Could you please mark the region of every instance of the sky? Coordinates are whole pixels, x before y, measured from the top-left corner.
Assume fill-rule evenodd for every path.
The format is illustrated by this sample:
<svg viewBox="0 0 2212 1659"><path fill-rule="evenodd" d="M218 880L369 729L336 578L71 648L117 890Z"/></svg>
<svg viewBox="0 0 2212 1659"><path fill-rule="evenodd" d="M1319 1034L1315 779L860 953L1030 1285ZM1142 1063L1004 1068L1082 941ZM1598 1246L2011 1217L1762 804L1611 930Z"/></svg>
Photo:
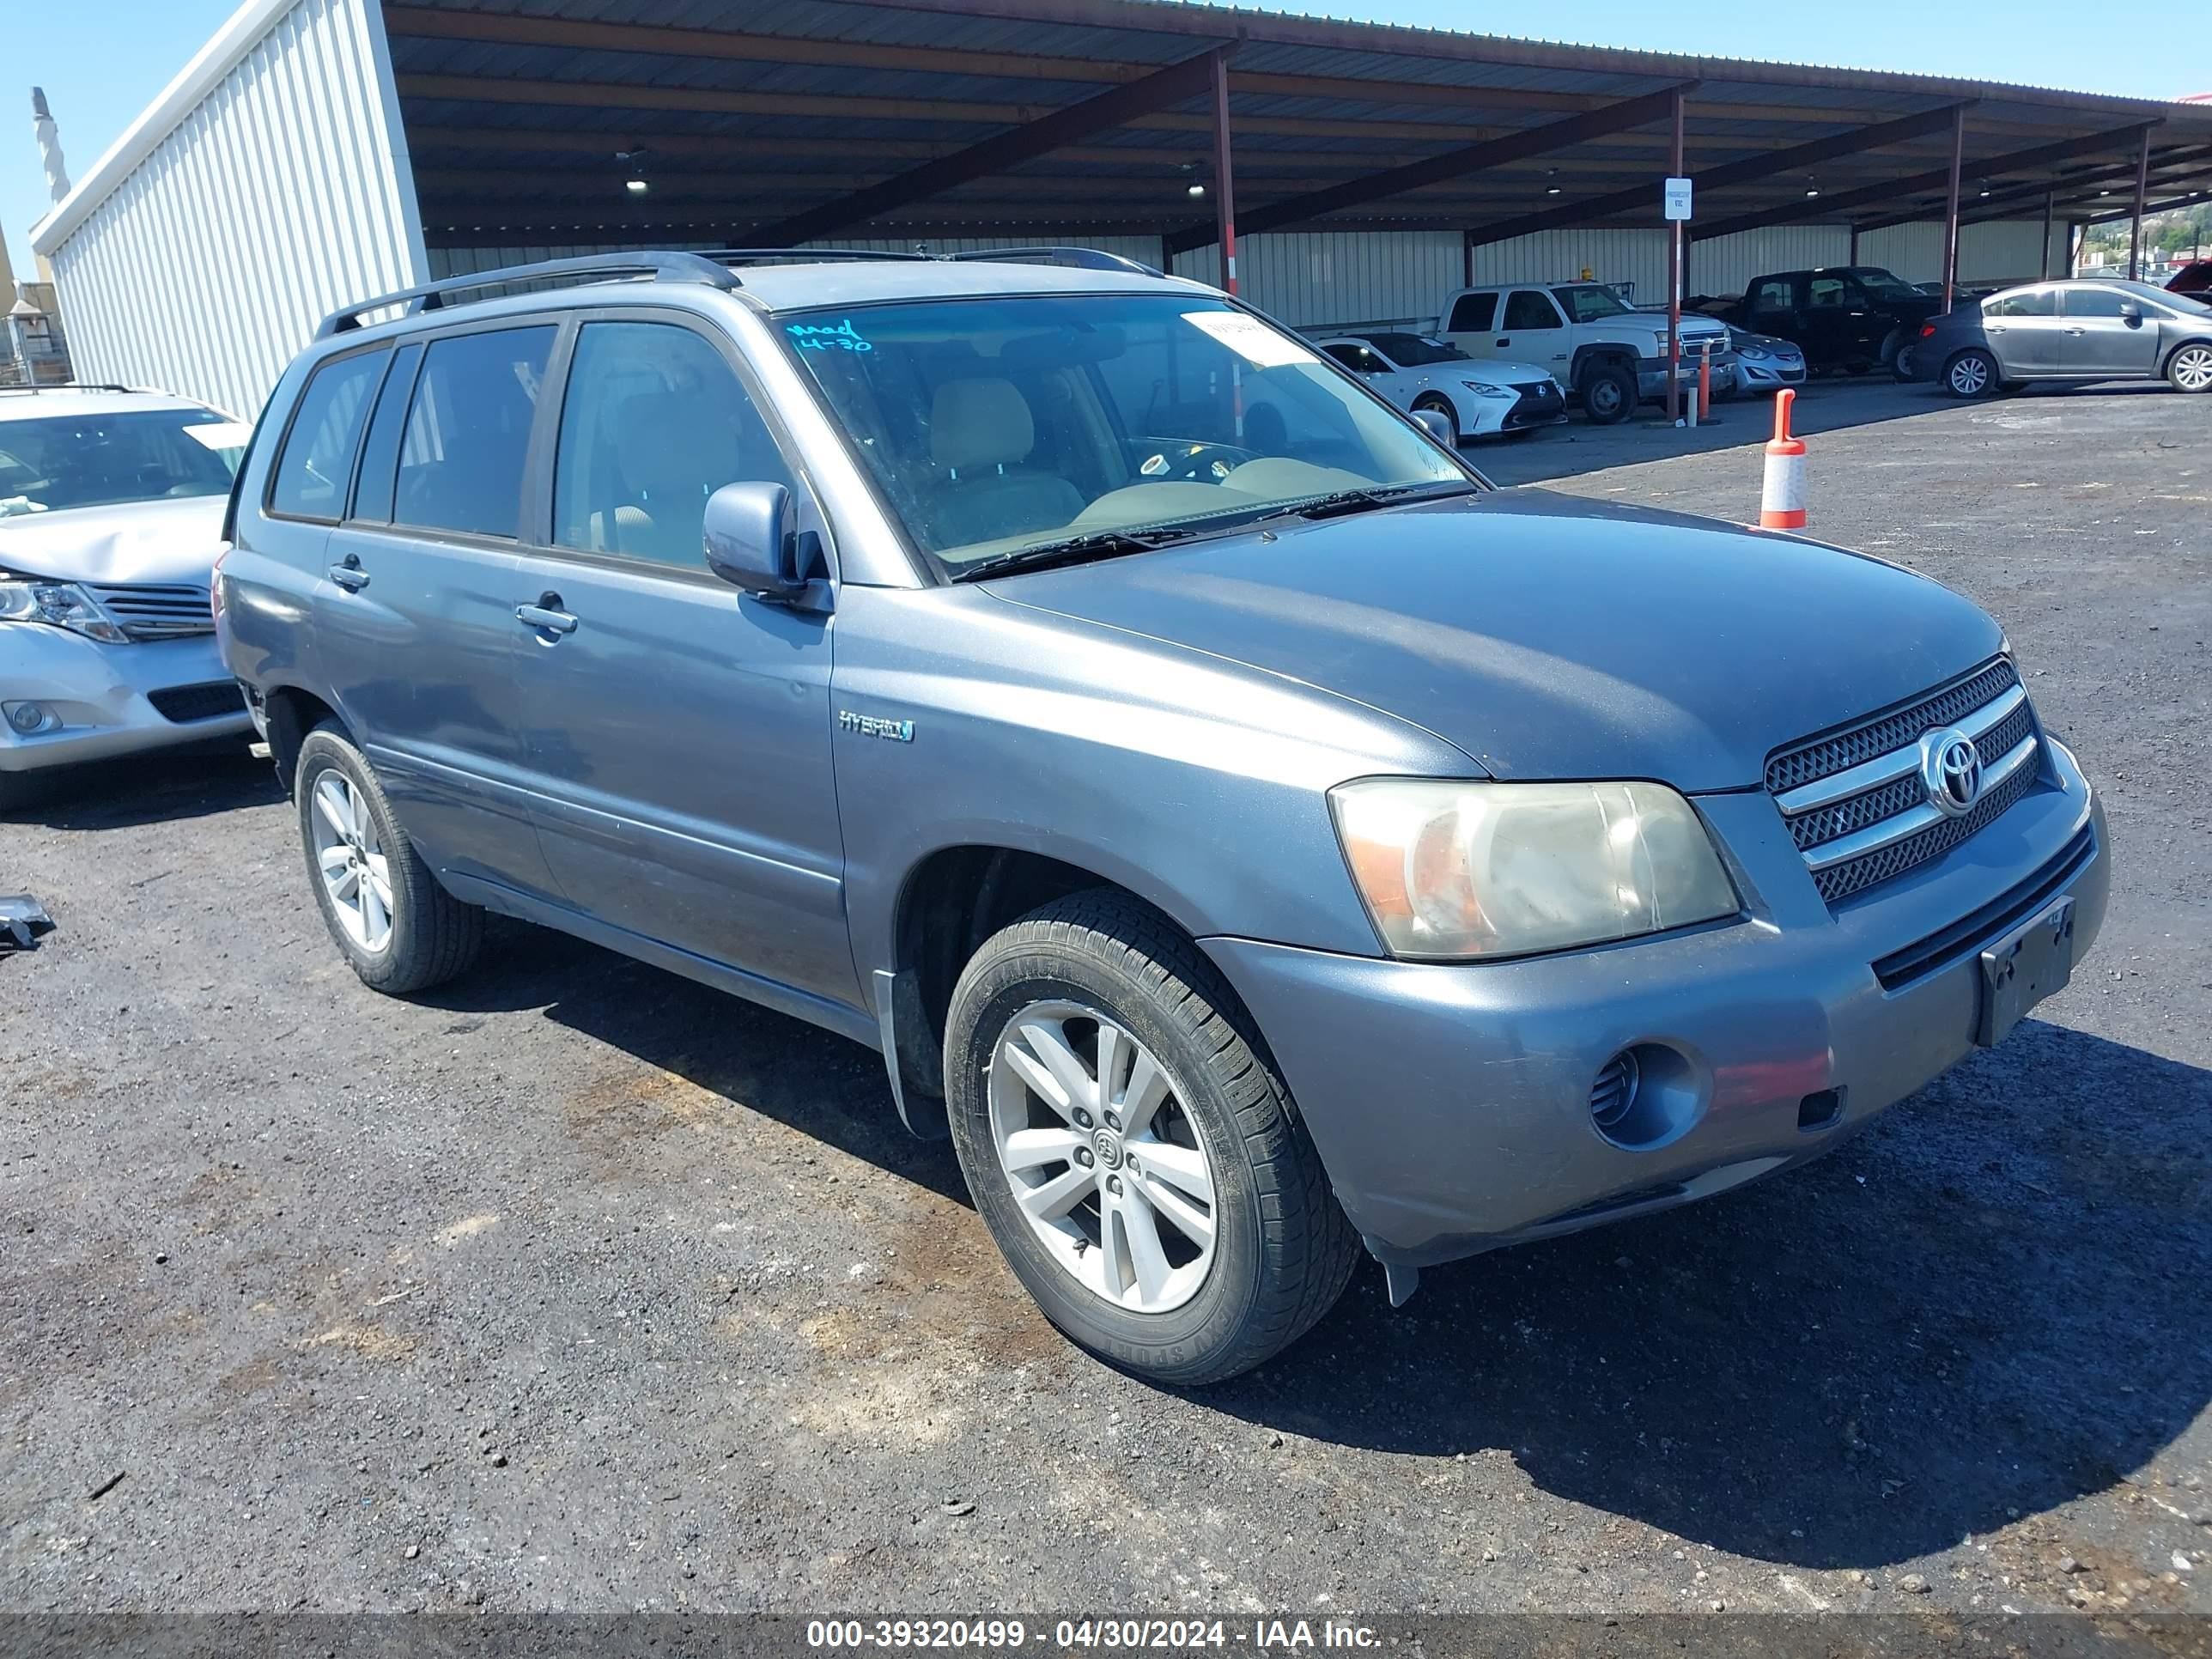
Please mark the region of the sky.
<svg viewBox="0 0 2212 1659"><path fill-rule="evenodd" d="M2104 14L2089 27L2079 0L2014 0L2002 7L1919 0L1862 0L1856 4L1778 3L1778 0L1573 0L1572 5L1480 9L1457 0L1369 0L1349 14L1367 21L1570 39L1581 43L1936 74L2163 99L2212 89L2212 9L2202 0L2147 0ZM31 271L28 230L49 204L31 127L28 87L46 88L73 177L82 175L234 10L235 0L0 0L0 59L9 71L0 85L0 222L19 275ZM1344 12L1347 0L1310 0L1264 9Z"/></svg>

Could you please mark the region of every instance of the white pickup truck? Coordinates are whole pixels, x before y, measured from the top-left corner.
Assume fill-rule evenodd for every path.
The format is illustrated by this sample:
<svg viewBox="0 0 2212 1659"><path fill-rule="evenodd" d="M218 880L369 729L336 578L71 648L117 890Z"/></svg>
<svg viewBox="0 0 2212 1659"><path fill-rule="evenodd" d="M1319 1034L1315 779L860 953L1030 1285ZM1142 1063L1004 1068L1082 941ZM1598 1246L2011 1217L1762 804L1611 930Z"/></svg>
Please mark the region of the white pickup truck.
<svg viewBox="0 0 2212 1659"><path fill-rule="evenodd" d="M1589 281L1546 284L1504 284L1463 289L1449 296L1435 332L1474 358L1507 358L1545 367L1577 398L1593 423L1612 424L1629 417L1639 402L1663 398L1667 391L1667 316L1636 311L1610 286ZM1684 382L1694 382L1701 356L1713 359L1717 379L1729 347L1729 329L1718 319L1685 312L1680 321Z"/></svg>

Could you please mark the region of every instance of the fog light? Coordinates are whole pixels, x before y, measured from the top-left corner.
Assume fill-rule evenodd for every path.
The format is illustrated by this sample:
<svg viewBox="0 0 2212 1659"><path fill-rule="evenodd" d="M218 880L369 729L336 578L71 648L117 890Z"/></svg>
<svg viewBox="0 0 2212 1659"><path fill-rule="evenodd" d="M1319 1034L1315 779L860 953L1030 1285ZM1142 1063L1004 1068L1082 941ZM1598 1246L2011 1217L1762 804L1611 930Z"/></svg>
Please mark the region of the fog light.
<svg viewBox="0 0 2212 1659"><path fill-rule="evenodd" d="M58 727L61 724L59 718L46 706L39 702L23 702L6 705L6 717L9 726L18 733L26 736L33 735Z"/></svg>

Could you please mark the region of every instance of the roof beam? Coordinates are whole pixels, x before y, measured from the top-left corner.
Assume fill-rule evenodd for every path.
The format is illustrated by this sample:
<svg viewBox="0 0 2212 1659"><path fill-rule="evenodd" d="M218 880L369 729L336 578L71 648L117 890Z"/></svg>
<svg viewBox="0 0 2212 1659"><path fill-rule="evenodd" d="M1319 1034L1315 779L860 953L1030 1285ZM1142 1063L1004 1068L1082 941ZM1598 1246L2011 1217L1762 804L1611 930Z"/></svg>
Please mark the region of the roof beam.
<svg viewBox="0 0 2212 1659"><path fill-rule="evenodd" d="M1232 43L1219 46L1019 126L750 233L758 246L781 246L812 240L981 179L996 175L1099 131L1123 126L1130 118L1193 99L1211 87L1218 64L1235 50Z"/></svg>
<svg viewBox="0 0 2212 1659"><path fill-rule="evenodd" d="M1566 148L1595 137L1666 118L1677 93L1696 84L1690 82L1513 133L1310 192L1261 205L1243 214L1241 229L1248 235L1316 219L1333 212L1361 206L1464 177L1483 168ZM1166 244L1171 254L1208 245L1214 240L1211 229L1195 228L1170 234Z"/></svg>
<svg viewBox="0 0 2212 1659"><path fill-rule="evenodd" d="M2212 200L2212 191L2205 191L2145 204L2145 216L2158 213L2171 211ZM2083 222L2089 224L2099 224L2128 220L2135 216L2131 203L2126 209Z"/></svg>
<svg viewBox="0 0 2212 1659"><path fill-rule="evenodd" d="M1998 183L1987 196L1972 198L1963 204L1977 223L2003 216L2023 207L2039 207L2046 192L2060 198L2076 196L2089 187L2132 181L2137 167L2132 161L2082 170L2039 181ZM2212 172L2212 145L2166 151L2163 157L2154 157L2149 170L2154 187L2186 184L2192 171ZM1860 225L1862 230L1875 230L1909 222L1918 216L1893 216Z"/></svg>
<svg viewBox="0 0 2212 1659"><path fill-rule="evenodd" d="M1954 106L1948 106L1713 167L1692 170L1699 192L1723 189L1948 131ZM1549 208L1481 227L1469 233L1470 246L1480 246L1552 228L1577 224L1650 208L1656 204L1647 183L1587 200Z"/></svg>
<svg viewBox="0 0 2212 1659"><path fill-rule="evenodd" d="M1700 241L1776 224L1832 219L1857 208L1893 205L1899 197L1948 188L1950 173L1948 167L1835 194L1825 194L1815 202L1801 199L1780 207L1747 213L1694 228L1692 240ZM1977 161L1972 166L1978 173L2021 171L2108 151L2130 142L2140 142L2146 126L2160 125L2153 121Z"/></svg>

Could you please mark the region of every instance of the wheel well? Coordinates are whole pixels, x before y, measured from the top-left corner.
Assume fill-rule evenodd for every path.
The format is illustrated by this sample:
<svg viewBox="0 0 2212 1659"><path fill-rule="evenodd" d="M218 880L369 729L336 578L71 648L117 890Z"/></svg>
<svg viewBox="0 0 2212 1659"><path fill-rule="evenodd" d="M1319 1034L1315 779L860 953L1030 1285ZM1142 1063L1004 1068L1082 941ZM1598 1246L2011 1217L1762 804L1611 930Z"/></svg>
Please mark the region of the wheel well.
<svg viewBox="0 0 2212 1659"><path fill-rule="evenodd" d="M291 687L276 687L265 693L263 701L268 725L268 741L279 779L289 793L291 788L300 746L306 735L321 723L338 718L330 706L307 692Z"/></svg>
<svg viewBox="0 0 2212 1659"><path fill-rule="evenodd" d="M2202 337L2191 337L2179 341L2160 365L2160 373L2166 372L2174 360L2184 351L2194 347L2212 347L2212 338Z"/></svg>
<svg viewBox="0 0 2212 1659"><path fill-rule="evenodd" d="M1583 348L1576 356L1571 368L1571 378L1577 386L1591 371L1601 367L1619 367L1626 369L1632 375L1636 371L1636 359L1632 353L1618 345L1595 345Z"/></svg>
<svg viewBox="0 0 2212 1659"><path fill-rule="evenodd" d="M908 1038L906 1024L900 1024L902 1073L908 1085L941 1100L943 1094L942 1059L946 1018L957 978L977 949L994 933L1045 903L1078 891L1108 888L1141 903L1147 902L1119 884L1081 866L1030 852L986 846L963 846L934 852L911 872L902 891L895 927L896 972L915 992L923 1025Z"/></svg>

